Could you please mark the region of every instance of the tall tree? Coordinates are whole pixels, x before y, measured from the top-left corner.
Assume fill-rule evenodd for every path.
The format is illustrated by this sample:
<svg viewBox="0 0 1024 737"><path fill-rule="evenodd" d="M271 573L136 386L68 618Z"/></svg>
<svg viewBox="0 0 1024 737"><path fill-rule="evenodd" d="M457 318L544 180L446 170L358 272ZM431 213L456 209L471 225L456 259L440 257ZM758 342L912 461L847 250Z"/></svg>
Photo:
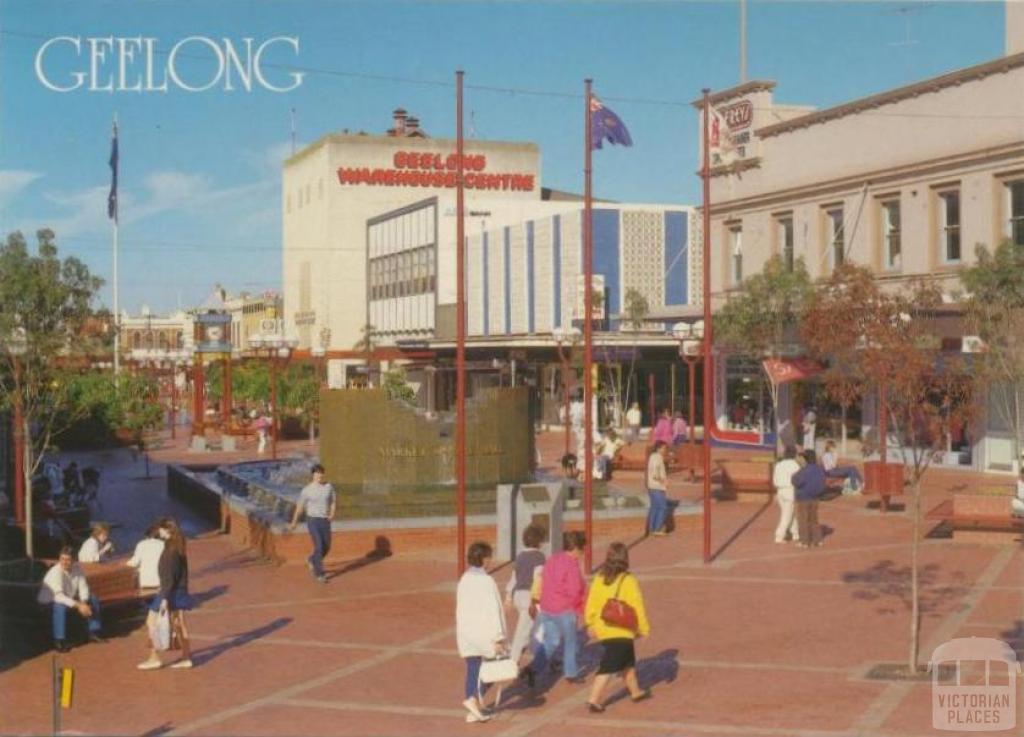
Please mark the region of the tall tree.
<svg viewBox="0 0 1024 737"><path fill-rule="evenodd" d="M814 293L803 316L800 333L813 355L830 363L824 377L827 392L841 403L878 397L887 403L888 427L879 429L880 449L886 451L890 429L897 444L897 461L910 475L909 509L912 521L910 584L910 618L908 671L917 672L920 642L920 593L919 546L921 535L921 483L936 456L945 448L944 439L952 422L967 422L971 416L970 381L957 357L944 356L940 351L940 342L933 320L942 303L940 290L933 284L922 281L901 289L883 290L868 269L850 264L838 267L829 281Z"/></svg>
<svg viewBox="0 0 1024 737"><path fill-rule="evenodd" d="M26 492L26 552L30 558L33 553L31 480L56 435L89 412L76 399L75 376L98 342L90 321L93 316L92 302L103 281L92 275L84 263L73 256L60 260L53 230L38 230L36 254L31 253L21 232L10 233L0 250L0 405L21 416L25 443L24 481Z"/></svg>
<svg viewBox="0 0 1024 737"><path fill-rule="evenodd" d="M979 378L987 390L988 406L1013 433L1013 461L1019 466L1021 459L1021 439L1024 434L1024 309L1024 246L1007 239L991 252L984 246L977 246L976 263L962 273L961 278L968 295L966 302L968 325L984 342L982 351L977 355L974 367Z"/></svg>
<svg viewBox="0 0 1024 737"><path fill-rule="evenodd" d="M797 260L791 270L787 268L780 256L772 256L766 263L762 271L745 279L739 292L729 295L726 305L715 317L714 336L716 344L730 351L755 358L761 366L765 382L769 388L773 414L773 425L777 448L779 443L778 388L772 381L764 367L764 359L783 357L797 343L800 317L813 291L813 285L802 258Z"/></svg>

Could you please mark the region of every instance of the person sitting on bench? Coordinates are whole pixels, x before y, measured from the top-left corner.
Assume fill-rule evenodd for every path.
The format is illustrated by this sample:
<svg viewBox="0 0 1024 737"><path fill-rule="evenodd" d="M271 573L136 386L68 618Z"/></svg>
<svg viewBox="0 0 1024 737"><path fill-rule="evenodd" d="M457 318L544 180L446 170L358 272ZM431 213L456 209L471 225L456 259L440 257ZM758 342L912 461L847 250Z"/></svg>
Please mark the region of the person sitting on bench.
<svg viewBox="0 0 1024 737"><path fill-rule="evenodd" d="M92 525L91 535L83 543L79 550L78 557L79 562L86 563L97 563L102 562L113 553L113 543L109 540L110 532L110 526L102 521Z"/></svg>
<svg viewBox="0 0 1024 737"><path fill-rule="evenodd" d="M838 466L835 450L835 442L830 440L825 443L825 451L821 458L821 464L828 478L842 478L849 482L853 491L859 491L863 485L863 479L859 470L853 466Z"/></svg>
<svg viewBox="0 0 1024 737"><path fill-rule="evenodd" d="M1013 516L1020 517L1024 517L1024 467L1022 467L1016 486L1016 493L1015 497L1011 502L1011 508Z"/></svg>
<svg viewBox="0 0 1024 737"><path fill-rule="evenodd" d="M66 634L66 623L68 611L73 611L88 621L89 641L100 643L105 642L100 636L101 624L99 602L90 592L86 578L80 566L74 562L73 549L69 546L65 546L60 553L58 561L45 575L37 599L40 604L50 607L52 633L56 650L63 653L69 650Z"/></svg>

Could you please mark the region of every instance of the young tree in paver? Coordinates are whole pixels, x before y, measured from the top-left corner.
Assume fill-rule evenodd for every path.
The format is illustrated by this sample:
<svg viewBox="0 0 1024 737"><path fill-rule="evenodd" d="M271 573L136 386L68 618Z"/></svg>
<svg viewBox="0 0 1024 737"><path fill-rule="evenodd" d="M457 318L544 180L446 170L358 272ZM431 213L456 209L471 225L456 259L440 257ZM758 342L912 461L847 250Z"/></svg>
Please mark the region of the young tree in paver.
<svg viewBox="0 0 1024 737"><path fill-rule="evenodd" d="M980 244L976 251L977 263L963 271L960 278L968 294L966 302L968 326L983 340L983 348L977 356L973 367L981 385L985 388L989 407L1013 434L1013 457L1018 465L1021 458L1021 438L1024 433L1024 310L1024 245L1005 240L992 252Z"/></svg>
<svg viewBox="0 0 1024 737"><path fill-rule="evenodd" d="M798 259L791 270L787 269L781 257L772 255L761 272L744 279L740 292L729 295L725 307L715 316L714 333L715 344L725 349L756 358L759 362L770 392L777 449L779 444L778 389L764 367L764 359L777 359L792 352L797 336L799 319L813 290L812 282L802 259Z"/></svg>
<svg viewBox="0 0 1024 737"><path fill-rule="evenodd" d="M282 407L306 418L308 425L309 437L310 441L314 441L319 417L320 378L317 369L310 365L291 365L281 378L281 385L280 394Z"/></svg>
<svg viewBox="0 0 1024 737"><path fill-rule="evenodd" d="M620 405L622 417L630 405L631 391L635 377L635 369L636 361L639 350L639 335L650 312L649 300L638 290L631 287L626 290L624 297L623 322L632 330L633 338L632 349L629 370L627 377L626 386Z"/></svg>
<svg viewBox="0 0 1024 737"><path fill-rule="evenodd" d="M90 408L79 403L75 387L82 363L86 365L97 338L90 324L93 317L92 302L102 283L77 257L60 260L53 230L42 229L37 232L36 254L31 253L21 232L10 233L0 249L0 407L22 417L21 427L14 430L24 436L24 474L27 556L33 556L33 518L31 482L55 436L89 413Z"/></svg>
<svg viewBox="0 0 1024 737"><path fill-rule="evenodd" d="M897 442L897 461L909 475L910 495L908 506L912 521L911 558L909 587L911 615L908 671L917 672L920 640L920 587L919 546L921 534L921 484L935 457L944 450L943 438L951 422L970 420L970 381L959 362L959 356L949 357L939 352L940 340L933 329L933 317L942 303L940 291L932 284L924 282L884 291L868 269L848 264L838 267L831 278L814 292L801 319L801 335L812 355L830 364L823 377L828 394L841 403L877 397L885 399L890 428ZM880 442L886 444L887 431L880 427Z"/></svg>

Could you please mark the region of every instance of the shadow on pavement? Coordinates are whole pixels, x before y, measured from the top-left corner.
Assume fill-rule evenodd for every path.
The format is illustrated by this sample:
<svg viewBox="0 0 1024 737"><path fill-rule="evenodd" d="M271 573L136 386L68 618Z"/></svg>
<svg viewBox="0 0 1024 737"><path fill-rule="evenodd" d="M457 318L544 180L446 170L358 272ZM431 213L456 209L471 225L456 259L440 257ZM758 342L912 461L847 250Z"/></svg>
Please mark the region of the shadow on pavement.
<svg viewBox="0 0 1024 737"><path fill-rule="evenodd" d="M679 666L677 658L679 654L678 648L664 650L656 655L638 660L636 667L639 684L642 689L653 688L659 684L669 684L675 681L678 676ZM628 690L621 688L605 700L605 707L629 697Z"/></svg>
<svg viewBox="0 0 1024 737"><path fill-rule="evenodd" d="M717 550L712 553L711 558L712 562L716 561L750 526L772 506L774 501L773 497L769 496L769 500L763 505L722 543Z"/></svg>
<svg viewBox="0 0 1024 737"><path fill-rule="evenodd" d="M191 595L196 605L201 605L226 593L229 589L228 585L221 584L205 591L194 594Z"/></svg>
<svg viewBox="0 0 1024 737"><path fill-rule="evenodd" d="M240 633L221 643L195 651L192 659L196 666L202 666L229 651L243 646L270 635L286 627L294 620L290 617L281 617L267 624L249 631Z"/></svg>
<svg viewBox="0 0 1024 737"><path fill-rule="evenodd" d="M328 580L362 568L373 563L381 561L391 557L392 553L391 544L387 537L383 536L378 536L375 541L375 547L363 557L347 563L340 568L336 568L326 572Z"/></svg>
<svg viewBox="0 0 1024 737"><path fill-rule="evenodd" d="M882 560L862 570L842 573L842 582L854 585L853 598L879 602L878 613L887 614L907 612L911 611L911 570L909 566L897 566L892 560ZM933 563L920 566L918 574L919 586L919 603L921 616L939 617L944 609L960 600L970 588L970 583L963 572L956 571L951 574L952 581L946 585L940 585L939 573L941 566Z"/></svg>

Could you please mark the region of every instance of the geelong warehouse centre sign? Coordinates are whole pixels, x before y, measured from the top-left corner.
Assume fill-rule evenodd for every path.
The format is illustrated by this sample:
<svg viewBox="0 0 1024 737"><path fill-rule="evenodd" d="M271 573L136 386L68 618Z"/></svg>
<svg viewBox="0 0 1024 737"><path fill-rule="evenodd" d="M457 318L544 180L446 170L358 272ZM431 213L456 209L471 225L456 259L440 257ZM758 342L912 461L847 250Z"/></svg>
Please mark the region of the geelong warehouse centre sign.
<svg viewBox="0 0 1024 737"><path fill-rule="evenodd" d="M454 153L446 156L442 154L399 151L394 154L391 167L385 168L355 167L339 167L337 171L339 182L344 185L397 186L443 188L456 188L458 157ZM535 189L535 175L516 172L487 172L487 156L480 154L463 156L464 182L466 189L516 191L527 192Z"/></svg>

